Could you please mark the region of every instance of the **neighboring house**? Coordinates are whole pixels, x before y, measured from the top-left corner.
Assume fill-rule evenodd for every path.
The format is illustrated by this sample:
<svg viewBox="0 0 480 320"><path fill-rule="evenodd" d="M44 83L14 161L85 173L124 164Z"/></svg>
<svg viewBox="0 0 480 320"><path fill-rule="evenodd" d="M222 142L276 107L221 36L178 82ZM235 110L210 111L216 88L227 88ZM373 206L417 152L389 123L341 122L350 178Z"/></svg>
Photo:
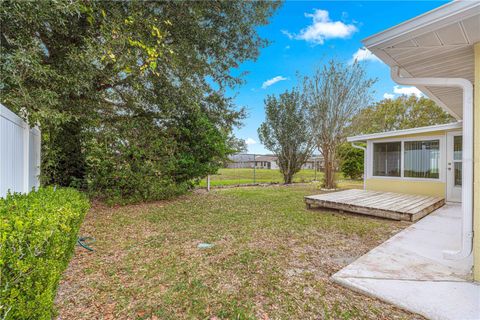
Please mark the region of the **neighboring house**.
<svg viewBox="0 0 480 320"><path fill-rule="evenodd" d="M227 163L227 168L247 168L268 169L279 169L278 162L278 157L273 155L264 155L242 154L238 154L230 157L231 162ZM321 170L323 167L323 158L319 156L314 156L309 158L306 163L302 167L302 169L312 169L317 168L317 170Z"/></svg>
<svg viewBox="0 0 480 320"><path fill-rule="evenodd" d="M279 167L277 161L278 157L271 155L261 155L255 157L255 164L256 168L265 169L278 169Z"/></svg>
<svg viewBox="0 0 480 320"><path fill-rule="evenodd" d="M438 8L363 40L365 47L391 68L392 79L400 85L415 86L459 121L457 123L352 137L347 140L354 143L360 141L367 142L365 185L366 189L418 194L437 195L445 197L447 201L461 202L461 230L458 235L458 252L444 252L445 259L456 260L473 258L473 276L475 281L480 281L480 1L452 1ZM453 245L445 243L445 250Z"/></svg>
<svg viewBox="0 0 480 320"><path fill-rule="evenodd" d="M312 169L323 170L324 166L324 164L323 157L319 156L314 156L310 158L309 158L306 163L302 166L302 169Z"/></svg>
<svg viewBox="0 0 480 320"><path fill-rule="evenodd" d="M230 161L226 163L226 168L253 168L254 166L255 159L255 155L251 154L236 154L229 157Z"/></svg>

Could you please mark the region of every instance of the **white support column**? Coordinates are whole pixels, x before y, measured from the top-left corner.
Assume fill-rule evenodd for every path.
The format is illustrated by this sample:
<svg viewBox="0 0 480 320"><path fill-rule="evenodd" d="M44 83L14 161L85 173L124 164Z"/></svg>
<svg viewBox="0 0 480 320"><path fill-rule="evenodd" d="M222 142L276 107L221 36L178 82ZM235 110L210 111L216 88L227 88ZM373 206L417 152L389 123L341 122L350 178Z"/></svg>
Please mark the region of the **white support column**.
<svg viewBox="0 0 480 320"><path fill-rule="evenodd" d="M473 138L474 134L473 127L473 85L469 80L461 78L424 78L402 77L398 66L391 67L391 76L394 81L403 85L418 85L440 87L453 87L463 89L463 140L462 163L462 232L461 249L458 251L452 251L446 250L443 255L447 259L456 260L466 258L472 253L473 245L473 145Z"/></svg>

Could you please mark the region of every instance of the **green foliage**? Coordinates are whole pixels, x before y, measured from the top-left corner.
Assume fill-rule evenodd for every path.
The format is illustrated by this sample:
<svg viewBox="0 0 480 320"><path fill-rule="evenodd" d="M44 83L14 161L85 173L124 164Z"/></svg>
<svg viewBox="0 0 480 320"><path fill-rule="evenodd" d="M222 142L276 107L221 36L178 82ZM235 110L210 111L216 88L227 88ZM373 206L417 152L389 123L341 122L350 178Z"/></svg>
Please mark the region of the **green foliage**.
<svg viewBox="0 0 480 320"><path fill-rule="evenodd" d="M354 147L349 143L344 143L339 147L338 152L338 156L340 165L340 169L344 176L352 179L359 179L362 177L364 170L364 151L360 149Z"/></svg>
<svg viewBox="0 0 480 320"><path fill-rule="evenodd" d="M371 98L372 88L376 80L368 77L365 66L356 61L352 64L330 60L329 62L316 70L313 75L304 78L304 92L309 110L312 129L316 144L324 159L324 177L322 186L328 189L332 189L336 187L334 174L337 161L338 148L345 140L349 133L346 129L354 116L363 108L367 106Z"/></svg>
<svg viewBox="0 0 480 320"><path fill-rule="evenodd" d="M56 289L62 273L67 266L72 255L77 238L78 230L89 207L87 199L77 191L69 189L42 188L27 195L21 194L10 194L4 199L0 199L0 217L2 225L0 232L0 318L5 319L51 319Z"/></svg>
<svg viewBox="0 0 480 320"><path fill-rule="evenodd" d="M419 98L413 95L408 96L403 95L394 99L385 99L371 106L360 111L354 118L348 130L351 135L364 134L397 130L426 126L454 122L455 119L438 106L435 102L427 98L421 97Z"/></svg>
<svg viewBox="0 0 480 320"><path fill-rule="evenodd" d="M235 107L232 99L225 95L226 88L242 83L242 78L233 76L231 71L244 61L257 59L260 48L268 43L257 34L257 27L265 24L279 6L278 2L257 1L253 2L157 1L83 1L79 0L33 1L6 1L0 1L1 42L0 69L0 102L34 123L39 123L43 133L42 181L46 184L92 188L93 192L110 194L115 188L120 196L127 194L139 199L161 197L153 190L134 191L155 179L159 179L152 188L161 193L177 183L182 190L186 178L196 179L215 170L219 158L225 158L242 144L232 136L233 129L245 115L244 109Z"/></svg>
<svg viewBox="0 0 480 320"><path fill-rule="evenodd" d="M164 132L154 130L156 123L147 117L143 117L119 119L114 127L108 128L86 147L88 151L87 165L88 169L87 187L93 194L111 202L120 203L128 203L149 200L156 200L165 199L183 193L193 185L193 180L217 171L223 165L223 159L233 151L224 143L226 139L225 135L208 121L207 117L197 109L193 108L187 114L175 116Z"/></svg>
<svg viewBox="0 0 480 320"><path fill-rule="evenodd" d="M268 150L272 151L278 158L278 163L280 170L283 174L285 183L292 183L293 175L299 171L301 167L308 159L312 155L314 146L311 132L308 121L308 116L301 95L297 90L294 89L290 92L287 91L281 94L278 98L274 96L268 96L265 101L265 108L266 118L259 128L258 133L260 140Z"/></svg>

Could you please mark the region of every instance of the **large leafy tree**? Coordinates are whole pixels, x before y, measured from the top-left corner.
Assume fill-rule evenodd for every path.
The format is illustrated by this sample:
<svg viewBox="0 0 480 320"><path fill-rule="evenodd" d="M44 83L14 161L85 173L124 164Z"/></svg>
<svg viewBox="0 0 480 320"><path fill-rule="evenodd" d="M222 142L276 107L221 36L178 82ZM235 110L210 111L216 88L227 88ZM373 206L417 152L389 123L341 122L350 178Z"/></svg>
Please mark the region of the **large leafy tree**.
<svg viewBox="0 0 480 320"><path fill-rule="evenodd" d="M350 134L354 135L405 129L447 123L455 121L455 119L438 106L435 102L425 97L420 97L403 95L393 99L384 99L360 111L353 119L349 127Z"/></svg>
<svg viewBox="0 0 480 320"><path fill-rule="evenodd" d="M316 144L324 159L324 188L335 188L335 180L334 175L337 164L337 152L339 147L345 140L348 133L346 129L352 118L356 114L366 106L371 98L371 90L375 80L367 77L364 65L355 62L350 65L333 60L316 70L313 75L304 79L304 92L309 108L309 117Z"/></svg>
<svg viewBox="0 0 480 320"><path fill-rule="evenodd" d="M312 135L308 121L308 117L307 110L301 95L297 90L293 89L292 91L282 93L278 98L275 96L268 96L265 101L265 120L258 129L259 138L266 148L275 154L278 158L278 164L286 184L292 183L293 176L301 169L302 165L306 162L313 152L314 146Z"/></svg>
<svg viewBox="0 0 480 320"><path fill-rule="evenodd" d="M267 43L256 34L256 27L265 24L278 6L278 2L249 2L125 1L121 2L107 1L56 0L34 2L2 1L0 5L1 33L1 102L34 123L40 123L44 137L43 164L43 177L45 182L65 185L89 183L98 179L112 182L109 171L98 166L113 167L121 176L122 170L131 171L132 163L144 163L148 174L167 177L169 182L196 178L211 172L232 149L232 126L238 125L244 113L225 96L225 89L242 83L241 77L232 76L231 69L236 67L243 61L257 58L261 47ZM188 139L194 137L200 145L214 141L213 148L195 148ZM193 135L197 125L203 125L205 134ZM104 164L103 158L114 163ZM101 173L109 175L100 178Z"/></svg>

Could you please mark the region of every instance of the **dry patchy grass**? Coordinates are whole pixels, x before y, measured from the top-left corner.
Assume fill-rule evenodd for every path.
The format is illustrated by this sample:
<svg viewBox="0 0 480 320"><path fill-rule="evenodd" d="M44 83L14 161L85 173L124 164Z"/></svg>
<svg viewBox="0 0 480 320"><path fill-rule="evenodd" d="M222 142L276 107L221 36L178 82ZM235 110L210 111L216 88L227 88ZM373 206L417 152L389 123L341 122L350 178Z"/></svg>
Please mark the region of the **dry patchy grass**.
<svg viewBox="0 0 480 320"><path fill-rule="evenodd" d="M333 283L329 278L335 272L406 226L404 223L315 210L305 210L303 195L319 193L311 186L280 187L274 186L218 190L210 193L194 193L169 202L161 202L113 208L97 205L89 213L81 231L82 235L90 235L96 238L95 251L91 253L79 248L63 278L57 298L60 319L403 319L420 318L377 300L358 294ZM207 242L216 245L210 249L198 249L197 244Z"/></svg>

